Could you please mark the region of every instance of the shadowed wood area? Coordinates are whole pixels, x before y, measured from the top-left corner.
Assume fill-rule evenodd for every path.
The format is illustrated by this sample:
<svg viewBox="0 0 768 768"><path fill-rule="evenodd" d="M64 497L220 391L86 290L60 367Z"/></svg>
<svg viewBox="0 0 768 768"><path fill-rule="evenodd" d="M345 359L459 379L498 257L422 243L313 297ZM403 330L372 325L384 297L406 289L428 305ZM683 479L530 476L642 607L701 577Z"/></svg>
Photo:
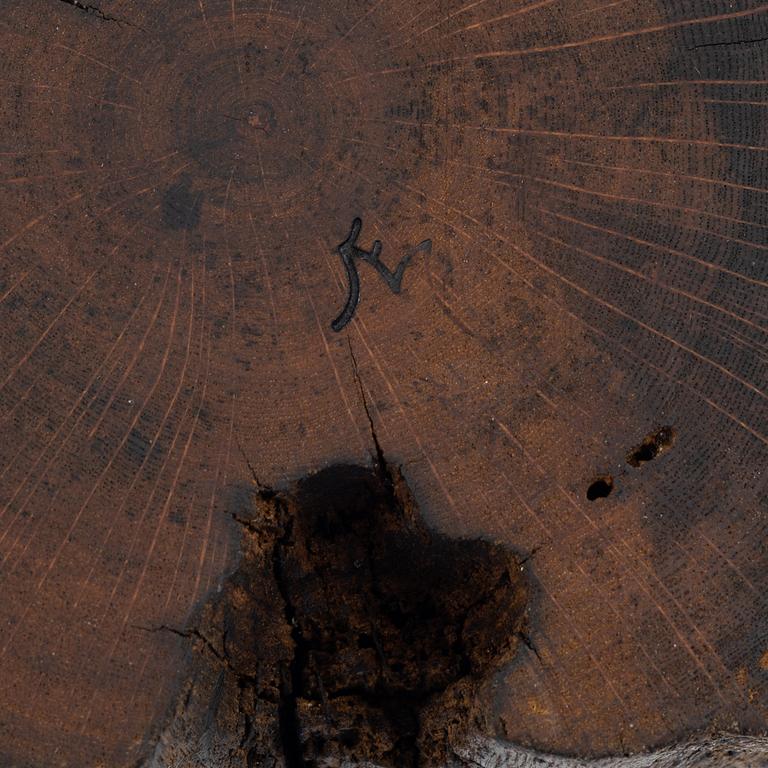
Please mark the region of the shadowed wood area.
<svg viewBox="0 0 768 768"><path fill-rule="evenodd" d="M768 728L768 639L766 537L768 501L768 5L752 0L198 0L0 0L0 681L0 763L6 767L142 766L153 753L189 672L190 627L239 564L243 521L254 516L255 496L336 464L370 465L372 455L400 469L428 525L451 537L488 539L517 554L528 582L526 642L481 694L486 746L472 752L474 763L511 746L581 758L633 754L719 733L759 736ZM359 275L359 298L343 318L353 275Z"/></svg>

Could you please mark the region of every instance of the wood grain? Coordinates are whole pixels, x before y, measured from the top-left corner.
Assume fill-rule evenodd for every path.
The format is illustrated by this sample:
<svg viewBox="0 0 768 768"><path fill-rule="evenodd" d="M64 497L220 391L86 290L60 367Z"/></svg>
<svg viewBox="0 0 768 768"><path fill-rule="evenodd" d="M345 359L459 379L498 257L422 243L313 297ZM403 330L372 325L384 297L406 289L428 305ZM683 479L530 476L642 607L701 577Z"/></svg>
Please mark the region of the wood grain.
<svg viewBox="0 0 768 768"><path fill-rule="evenodd" d="M485 735L537 750L587 757L639 752L714 731L758 735L767 728L766 538L768 433L768 270L766 226L768 4L752 0L323 0L91 0L3 0L0 21L0 607L0 763L11 766L133 766L148 758L169 715L190 654L185 638L141 628L185 625L237 565L240 531L232 516L249 507L254 477L276 488L331 464L370 462L371 422L387 459L400 466L429 524L448 535L496 539L528 560L532 650L523 649L482 703L496 730ZM366 264L360 267L361 299L353 321L339 334L329 327L347 299L346 272L337 250L356 216L364 222L358 245L368 250L377 238L389 268L426 239L432 248L412 258L396 296ZM626 456L662 427L675 431L670 447L634 468ZM589 485L607 475L614 485L606 497L587 499Z"/></svg>

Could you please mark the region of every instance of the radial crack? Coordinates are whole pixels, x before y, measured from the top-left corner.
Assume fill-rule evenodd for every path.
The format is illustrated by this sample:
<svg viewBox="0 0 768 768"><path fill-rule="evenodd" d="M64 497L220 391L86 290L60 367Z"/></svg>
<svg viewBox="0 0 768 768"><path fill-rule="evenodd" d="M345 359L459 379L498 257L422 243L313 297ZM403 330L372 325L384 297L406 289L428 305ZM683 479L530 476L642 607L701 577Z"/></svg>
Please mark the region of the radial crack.
<svg viewBox="0 0 768 768"><path fill-rule="evenodd" d="M716 42L698 44L687 48L689 51L703 48L737 45L743 45L754 44L768 41L768 37L760 37L762 38Z"/></svg>
<svg viewBox="0 0 768 768"><path fill-rule="evenodd" d="M147 627L139 625L133 625L133 628L150 633L161 632L167 632L186 639L198 639L210 653L232 672L239 677L248 677L243 675L234 668L226 654L220 653L215 647L212 641L207 637L198 629L194 627L187 630L183 630L166 625L161 625L154 627Z"/></svg>
<svg viewBox="0 0 768 768"><path fill-rule="evenodd" d="M98 6L88 5L77 0L58 0L86 13L92 15L101 20L110 22L114 22L118 24L136 27L137 25L133 24L127 20L107 15Z"/></svg>
<svg viewBox="0 0 768 768"><path fill-rule="evenodd" d="M359 389L363 405L368 421L372 439L375 447L375 460L379 472L385 472L388 465L384 452L377 435L374 422L370 411L365 393L359 373L357 361L352 346L351 341L347 338L350 353L353 366L354 377Z"/></svg>

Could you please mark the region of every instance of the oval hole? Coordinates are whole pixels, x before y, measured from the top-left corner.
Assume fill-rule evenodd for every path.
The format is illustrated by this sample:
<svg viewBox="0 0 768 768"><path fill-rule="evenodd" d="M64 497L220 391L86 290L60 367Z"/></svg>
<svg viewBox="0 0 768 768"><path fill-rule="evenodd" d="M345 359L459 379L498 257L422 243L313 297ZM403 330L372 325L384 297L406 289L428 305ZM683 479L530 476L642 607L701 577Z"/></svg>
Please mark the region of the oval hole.
<svg viewBox="0 0 768 768"><path fill-rule="evenodd" d="M613 489L613 478L610 476L601 476L593 481L587 490L587 499L591 501L601 498L605 498L609 496Z"/></svg>
<svg viewBox="0 0 768 768"><path fill-rule="evenodd" d="M670 426L666 426L658 429L645 437L641 444L632 450L627 456L627 463L636 468L654 459L673 445L675 438L675 430Z"/></svg>

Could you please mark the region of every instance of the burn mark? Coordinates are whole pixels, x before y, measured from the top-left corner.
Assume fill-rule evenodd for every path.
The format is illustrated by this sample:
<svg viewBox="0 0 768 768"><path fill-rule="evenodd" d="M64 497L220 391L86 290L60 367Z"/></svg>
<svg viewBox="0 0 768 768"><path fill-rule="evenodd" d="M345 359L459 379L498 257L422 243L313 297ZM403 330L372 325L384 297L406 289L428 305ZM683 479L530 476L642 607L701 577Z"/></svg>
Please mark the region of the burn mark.
<svg viewBox="0 0 768 768"><path fill-rule="evenodd" d="M382 247L381 241L375 239L371 251L365 251L356 244L363 224L360 218L354 218L348 238L337 247L346 271L349 285L347 298L344 308L331 324L332 331L339 332L351 321L360 299L360 281L355 260L356 258L373 266L391 291L396 294L400 293L404 273L413 256L420 251L431 252L431 240L425 240L402 258L394 272L389 270L380 258Z"/></svg>
<svg viewBox="0 0 768 768"><path fill-rule="evenodd" d="M284 493L258 487L254 515L237 517L243 532L243 561L216 601L205 609L199 628L182 633L197 642L193 672L152 766L232 765L282 765L286 768L311 768L348 764L374 764L388 768L434 768L443 764L452 746L477 725L476 694L482 682L513 655L526 631L527 590L517 558L503 547L480 540L454 540L426 528L401 474L385 464L374 469L339 465L302 480Z"/></svg>

